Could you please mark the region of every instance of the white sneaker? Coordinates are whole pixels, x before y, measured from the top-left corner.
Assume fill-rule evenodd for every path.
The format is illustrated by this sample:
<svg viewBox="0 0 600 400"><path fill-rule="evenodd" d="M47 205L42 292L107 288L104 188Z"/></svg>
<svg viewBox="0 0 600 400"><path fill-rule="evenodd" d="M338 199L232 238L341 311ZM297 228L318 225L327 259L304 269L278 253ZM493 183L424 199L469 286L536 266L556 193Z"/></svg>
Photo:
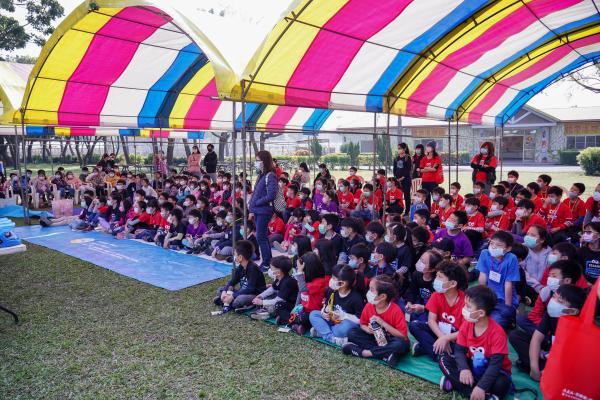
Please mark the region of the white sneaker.
<svg viewBox="0 0 600 400"><path fill-rule="evenodd" d="M347 337L337 337L333 336L331 341L332 343L341 347L348 343L348 341Z"/></svg>
<svg viewBox="0 0 600 400"><path fill-rule="evenodd" d="M311 327L310 332L311 337L320 337L320 336L317 331L314 327Z"/></svg>

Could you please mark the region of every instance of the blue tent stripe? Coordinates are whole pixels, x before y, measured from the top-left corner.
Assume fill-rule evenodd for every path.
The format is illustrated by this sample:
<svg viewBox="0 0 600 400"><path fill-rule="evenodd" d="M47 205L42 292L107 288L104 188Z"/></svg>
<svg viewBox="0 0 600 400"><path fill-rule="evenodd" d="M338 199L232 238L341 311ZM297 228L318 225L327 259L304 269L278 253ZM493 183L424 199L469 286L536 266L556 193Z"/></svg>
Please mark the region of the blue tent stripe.
<svg viewBox="0 0 600 400"><path fill-rule="evenodd" d="M262 104L252 103L246 103L246 127L250 127L250 128L254 127L257 121L262 114L266 108L266 105ZM241 130L242 125L242 121L241 110L240 110L236 119L235 124L236 130Z"/></svg>
<svg viewBox="0 0 600 400"><path fill-rule="evenodd" d="M208 62L207 56L203 53L195 43L191 43L181 50L170 67L163 75L150 89L138 118L138 126L143 127L168 127L169 122L168 119L176 100L178 94L192 78L198 70Z"/></svg>
<svg viewBox="0 0 600 400"><path fill-rule="evenodd" d="M54 134L54 128L50 127L32 126L26 126L25 128L25 132L26 136L53 136Z"/></svg>
<svg viewBox="0 0 600 400"><path fill-rule="evenodd" d="M496 118L496 125L500 126L507 121L518 112L521 107L534 96L543 90L565 74L588 63L593 59L600 59L600 51L587 54L579 58L562 69L534 85L529 87L523 91L521 95L516 97L507 107L502 110Z"/></svg>
<svg viewBox="0 0 600 400"><path fill-rule="evenodd" d="M315 109L309 118L303 126L303 131L315 131L320 130L323 125L328 118L331 114L333 110L325 109Z"/></svg>
<svg viewBox="0 0 600 400"><path fill-rule="evenodd" d="M140 136L140 130L138 129L119 129L119 135L122 136Z"/></svg>
<svg viewBox="0 0 600 400"><path fill-rule="evenodd" d="M384 97L398 79L400 74L404 71L417 56L442 37L456 27L475 12L488 3L486 0L475 0L462 3L446 16L427 31L406 46L399 52L379 79L369 92L366 101L366 111L373 112L382 112Z"/></svg>
<svg viewBox="0 0 600 400"><path fill-rule="evenodd" d="M446 112L446 119L453 119L455 112L479 86L484 80L516 60L539 47L546 42L555 38L556 36L554 33L550 32L541 38L527 47L484 72L482 73L470 83L468 87L453 101ZM570 31L575 30L590 24L600 22L600 15L596 14L593 16L567 24L553 30L559 35Z"/></svg>

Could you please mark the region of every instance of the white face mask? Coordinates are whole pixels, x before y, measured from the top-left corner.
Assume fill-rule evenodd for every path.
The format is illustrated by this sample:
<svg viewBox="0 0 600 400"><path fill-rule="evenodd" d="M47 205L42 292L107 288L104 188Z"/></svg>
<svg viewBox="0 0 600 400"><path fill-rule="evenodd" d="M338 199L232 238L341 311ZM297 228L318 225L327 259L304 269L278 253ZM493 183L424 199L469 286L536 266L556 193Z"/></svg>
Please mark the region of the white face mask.
<svg viewBox="0 0 600 400"><path fill-rule="evenodd" d="M379 303L378 299L377 301L376 299L377 295L370 291L368 291L366 295L367 301L371 304L375 305Z"/></svg>
<svg viewBox="0 0 600 400"><path fill-rule="evenodd" d="M517 217L522 218L525 214L525 210L523 209L517 209L515 213Z"/></svg>
<svg viewBox="0 0 600 400"><path fill-rule="evenodd" d="M482 191L481 190L480 188L473 188L473 194L477 195L478 194Z"/></svg>
<svg viewBox="0 0 600 400"><path fill-rule="evenodd" d="M436 278L433 283L433 287L436 292L441 293L445 293L448 289L443 287L444 283L443 281L437 278Z"/></svg>
<svg viewBox="0 0 600 400"><path fill-rule="evenodd" d="M472 214L474 211L474 207L468 206L465 207L465 212L468 214Z"/></svg>
<svg viewBox="0 0 600 400"><path fill-rule="evenodd" d="M595 202L596 201L600 201L600 192L596 191L595 191L592 196Z"/></svg>
<svg viewBox="0 0 600 400"><path fill-rule="evenodd" d="M560 285L560 279L553 277L548 277L547 280L547 285L552 291L556 291Z"/></svg>
<svg viewBox="0 0 600 400"><path fill-rule="evenodd" d="M335 291L339 289L341 285L339 281L336 278L332 277L329 282L329 288Z"/></svg>
<svg viewBox="0 0 600 400"><path fill-rule="evenodd" d="M565 310L569 309L569 307L563 305L553 298L549 301L549 302L547 306L547 311L549 316L555 318L565 315Z"/></svg>
<svg viewBox="0 0 600 400"><path fill-rule="evenodd" d="M471 313L465 306L462 310L462 315L464 319L468 322L472 323L476 323L479 319L480 318L473 318L471 317Z"/></svg>

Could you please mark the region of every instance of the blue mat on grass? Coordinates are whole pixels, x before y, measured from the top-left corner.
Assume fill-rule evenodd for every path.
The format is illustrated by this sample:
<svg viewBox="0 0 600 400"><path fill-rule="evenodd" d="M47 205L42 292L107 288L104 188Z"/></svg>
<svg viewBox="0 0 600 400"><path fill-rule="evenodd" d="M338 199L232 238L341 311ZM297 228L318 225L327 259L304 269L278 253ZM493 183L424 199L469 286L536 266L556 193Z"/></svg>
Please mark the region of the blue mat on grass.
<svg viewBox="0 0 600 400"><path fill-rule="evenodd" d="M67 226L44 228L40 226L26 226L13 229L15 233L23 240L72 256L134 279L162 288L173 291L231 275L231 265L160 248L152 244L147 244L132 240L118 240L109 235L98 232L74 232Z"/></svg>
<svg viewBox="0 0 600 400"><path fill-rule="evenodd" d="M9 205L11 206L1 207L0 210L0 217L19 218L23 218L24 216L23 207L20 205ZM30 209L28 214L32 217L39 217L43 211L36 211ZM47 214L52 215L51 212Z"/></svg>
<svg viewBox="0 0 600 400"><path fill-rule="evenodd" d="M438 385L442 376L438 363L434 362L428 356L412 357L409 353L401 358L395 369ZM509 357L513 363L512 374L512 380L517 390L528 389L537 392L537 397L532 392L516 393L513 398L523 400L536 399L542 399L540 388L538 383L530 379L529 375L521 372L515 367L515 363L517 356L513 348L509 345ZM326 341L320 338L313 337L307 332L304 337L341 350L339 346ZM271 325L275 325L275 319L271 318L263 321ZM387 365L384 361L375 359L369 359L369 361ZM411 343L415 343L415 338L409 333ZM244 313L246 316L250 316L253 310ZM288 334L295 334L291 332Z"/></svg>

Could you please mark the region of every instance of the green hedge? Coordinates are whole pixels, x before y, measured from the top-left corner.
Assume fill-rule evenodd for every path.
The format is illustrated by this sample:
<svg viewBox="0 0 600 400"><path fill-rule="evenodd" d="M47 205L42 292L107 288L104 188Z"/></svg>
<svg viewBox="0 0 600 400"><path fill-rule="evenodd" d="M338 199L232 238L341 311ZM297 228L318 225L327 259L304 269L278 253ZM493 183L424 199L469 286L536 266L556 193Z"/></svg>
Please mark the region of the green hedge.
<svg viewBox="0 0 600 400"><path fill-rule="evenodd" d="M567 165L578 165L577 158L577 157L580 153L579 150L561 150L563 151L559 151L559 156L560 164Z"/></svg>
<svg viewBox="0 0 600 400"><path fill-rule="evenodd" d="M333 168L337 167L346 168L350 165L350 156L345 153L332 153L321 156L320 161L327 164L328 168Z"/></svg>
<svg viewBox="0 0 600 400"><path fill-rule="evenodd" d="M586 175L590 176L596 176L600 175L600 147L590 147L580 152L580 153L577 157L579 164L584 171Z"/></svg>

